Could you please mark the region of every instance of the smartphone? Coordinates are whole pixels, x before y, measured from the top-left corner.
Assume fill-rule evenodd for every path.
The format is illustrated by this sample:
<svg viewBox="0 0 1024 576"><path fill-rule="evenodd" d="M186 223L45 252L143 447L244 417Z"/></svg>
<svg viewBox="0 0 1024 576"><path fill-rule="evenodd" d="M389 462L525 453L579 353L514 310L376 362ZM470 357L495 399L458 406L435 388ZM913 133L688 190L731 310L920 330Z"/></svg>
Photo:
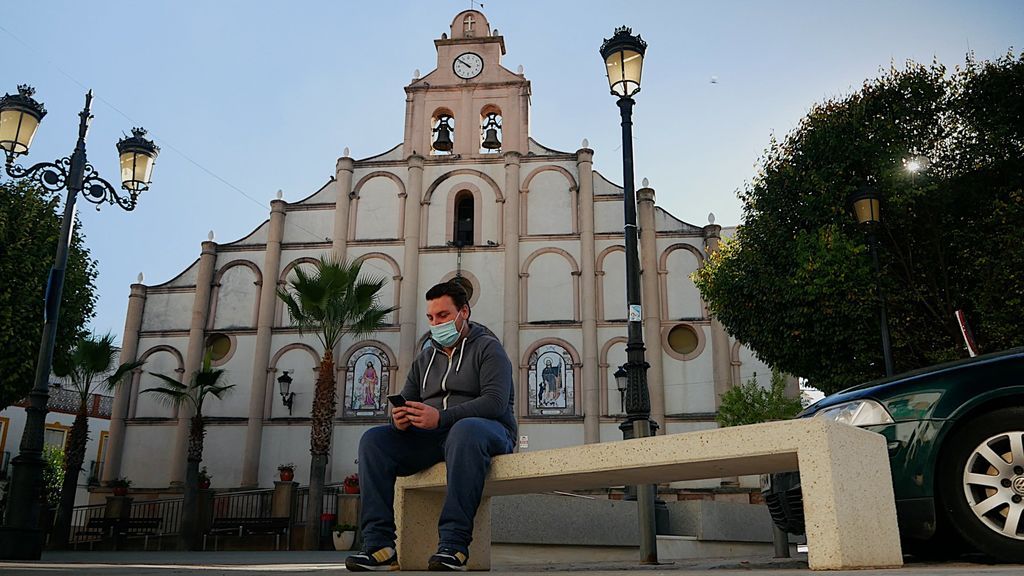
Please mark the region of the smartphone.
<svg viewBox="0 0 1024 576"><path fill-rule="evenodd" d="M390 404L394 407L400 407L406 405L406 400L402 394L394 394L392 395L388 395L387 398Z"/></svg>

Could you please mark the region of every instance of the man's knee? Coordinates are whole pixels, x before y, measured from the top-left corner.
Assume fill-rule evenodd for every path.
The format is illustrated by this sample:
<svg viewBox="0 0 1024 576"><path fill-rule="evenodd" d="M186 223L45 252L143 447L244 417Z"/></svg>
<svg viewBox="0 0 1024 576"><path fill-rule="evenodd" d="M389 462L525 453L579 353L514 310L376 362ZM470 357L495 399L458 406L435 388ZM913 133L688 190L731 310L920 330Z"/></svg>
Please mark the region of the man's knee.
<svg viewBox="0 0 1024 576"><path fill-rule="evenodd" d="M476 417L462 419L456 422L449 432L446 443L446 450L459 449L474 449L486 450L493 442L494 434L503 430L495 430L496 427L501 429L501 425L493 420Z"/></svg>
<svg viewBox="0 0 1024 576"><path fill-rule="evenodd" d="M387 445L393 440L395 430L389 425L384 425L371 428L366 431L360 439L359 450L359 454L370 453L379 453L380 449Z"/></svg>

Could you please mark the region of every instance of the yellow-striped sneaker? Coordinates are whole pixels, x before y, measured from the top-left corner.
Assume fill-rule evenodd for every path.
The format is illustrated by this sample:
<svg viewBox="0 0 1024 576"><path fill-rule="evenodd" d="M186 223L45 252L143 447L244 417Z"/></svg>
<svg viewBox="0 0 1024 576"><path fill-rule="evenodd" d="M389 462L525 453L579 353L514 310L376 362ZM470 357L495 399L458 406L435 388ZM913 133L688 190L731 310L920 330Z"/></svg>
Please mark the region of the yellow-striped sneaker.
<svg viewBox="0 0 1024 576"><path fill-rule="evenodd" d="M345 562L346 568L350 571L394 571L400 569L396 550L392 547L383 547L371 552L365 550L347 557Z"/></svg>
<svg viewBox="0 0 1024 576"><path fill-rule="evenodd" d="M428 570L435 571L465 571L468 558L467 554L450 547L440 547L437 553L431 556L428 562Z"/></svg>

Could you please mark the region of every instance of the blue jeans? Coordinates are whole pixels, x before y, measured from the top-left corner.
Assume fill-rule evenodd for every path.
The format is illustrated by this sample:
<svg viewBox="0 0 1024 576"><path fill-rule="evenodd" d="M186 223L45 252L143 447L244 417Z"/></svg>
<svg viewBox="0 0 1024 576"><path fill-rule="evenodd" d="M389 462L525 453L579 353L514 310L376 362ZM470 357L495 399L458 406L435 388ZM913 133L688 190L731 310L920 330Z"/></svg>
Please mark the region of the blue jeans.
<svg viewBox="0 0 1024 576"><path fill-rule="evenodd" d="M496 420L474 417L459 420L447 430L424 430L412 427L403 432L387 425L370 428L361 439L358 452L361 500L361 528L365 549L373 551L383 546L395 546L396 530L394 519L394 490L396 477L414 474L442 461L447 463L447 492L438 525L440 546L447 546L467 554L471 542L474 518L481 499L486 476L493 456L510 453L515 445L507 429Z"/></svg>

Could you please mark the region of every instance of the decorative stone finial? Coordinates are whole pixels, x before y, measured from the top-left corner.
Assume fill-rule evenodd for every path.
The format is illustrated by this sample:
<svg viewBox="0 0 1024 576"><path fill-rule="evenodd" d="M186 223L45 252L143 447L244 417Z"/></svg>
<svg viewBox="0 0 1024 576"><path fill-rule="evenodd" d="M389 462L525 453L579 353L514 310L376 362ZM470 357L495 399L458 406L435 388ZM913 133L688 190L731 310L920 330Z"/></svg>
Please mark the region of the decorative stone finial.
<svg viewBox="0 0 1024 576"><path fill-rule="evenodd" d="M349 147L345 146L343 150L343 157L349 157L350 155L350 151Z"/></svg>
<svg viewBox="0 0 1024 576"><path fill-rule="evenodd" d="M421 74L419 69L417 68L418 69L414 69L413 79L416 80L417 80L420 78Z"/></svg>
<svg viewBox="0 0 1024 576"><path fill-rule="evenodd" d="M587 138L583 138L581 143L581 147L584 148L589 148L589 142Z"/></svg>
<svg viewBox="0 0 1024 576"><path fill-rule="evenodd" d="M441 39L443 40L447 40L448 38L448 37L447 33L442 33L442 35Z"/></svg>
<svg viewBox="0 0 1024 576"><path fill-rule="evenodd" d="M714 224L716 219L714 214L713 212L708 214L708 220L709 224Z"/></svg>
<svg viewBox="0 0 1024 576"><path fill-rule="evenodd" d="M214 237L215 237L213 229L208 232L208 241L214 241Z"/></svg>
<svg viewBox="0 0 1024 576"><path fill-rule="evenodd" d="M517 74L521 75L524 74L524 66L520 64L517 68Z"/></svg>
<svg viewBox="0 0 1024 576"><path fill-rule="evenodd" d="M280 201L283 197L283 191L282 189L278 189L276 194L276 198Z"/></svg>
<svg viewBox="0 0 1024 576"><path fill-rule="evenodd" d="M493 30L491 35L495 37L500 35L497 28L493 29Z"/></svg>
<svg viewBox="0 0 1024 576"><path fill-rule="evenodd" d="M641 184L643 188L648 188L649 186L649 181L647 177L643 178Z"/></svg>
<svg viewBox="0 0 1024 576"><path fill-rule="evenodd" d="M137 283L143 283L144 279L144 275L141 271L137 276Z"/></svg>

